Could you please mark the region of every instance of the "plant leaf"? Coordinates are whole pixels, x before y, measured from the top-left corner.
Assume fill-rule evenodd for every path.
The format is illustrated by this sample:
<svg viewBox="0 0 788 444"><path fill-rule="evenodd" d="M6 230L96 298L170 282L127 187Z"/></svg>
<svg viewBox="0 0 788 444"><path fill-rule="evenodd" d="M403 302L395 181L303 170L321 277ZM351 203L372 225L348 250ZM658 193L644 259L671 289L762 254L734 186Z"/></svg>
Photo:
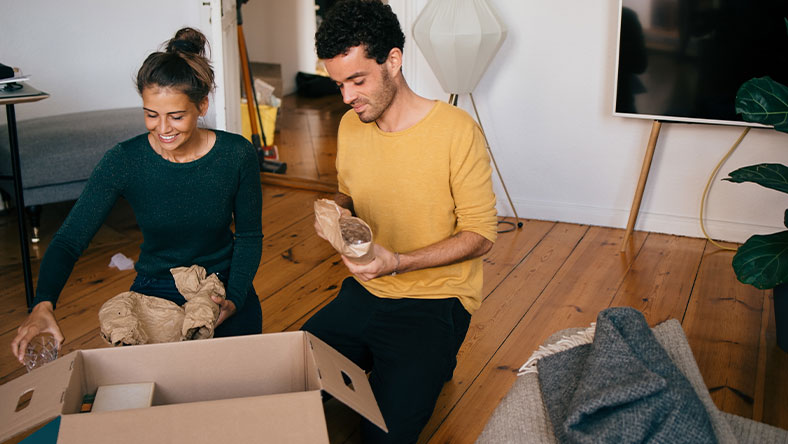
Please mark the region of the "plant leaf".
<svg viewBox="0 0 788 444"><path fill-rule="evenodd" d="M752 165L740 168L730 173L728 178L722 179L735 183L752 182L760 185L764 187L788 193L788 166L773 163L771 164L766 163L762 164Z"/></svg>
<svg viewBox="0 0 788 444"><path fill-rule="evenodd" d="M732 264L737 277L742 283L749 284L761 289L767 289L772 288L782 283L788 282L788 230L767 235L755 235L749 238L738 250L733 259Z"/></svg>
<svg viewBox="0 0 788 444"><path fill-rule="evenodd" d="M766 125L773 125L776 130L783 132L788 132L788 88L767 76L759 78L754 78L744 83L737 92L735 104L737 113L741 114L744 121L760 123Z"/></svg>

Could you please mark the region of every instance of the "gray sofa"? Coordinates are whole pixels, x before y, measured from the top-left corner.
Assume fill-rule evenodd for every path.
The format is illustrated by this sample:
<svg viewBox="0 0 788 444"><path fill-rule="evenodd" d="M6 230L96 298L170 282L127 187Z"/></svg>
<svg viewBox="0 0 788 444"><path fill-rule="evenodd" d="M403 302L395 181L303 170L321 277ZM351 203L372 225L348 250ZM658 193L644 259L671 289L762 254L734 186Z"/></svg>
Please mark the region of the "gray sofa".
<svg viewBox="0 0 788 444"><path fill-rule="evenodd" d="M31 219L33 241L37 243L40 212L40 205L77 199L95 166L107 150L119 142L145 132L144 118L142 108L129 108L73 113L19 121L17 125L24 201ZM7 125L0 125L0 176L11 176L11 162ZM9 180L1 180L0 187L8 199L14 199L13 183Z"/></svg>

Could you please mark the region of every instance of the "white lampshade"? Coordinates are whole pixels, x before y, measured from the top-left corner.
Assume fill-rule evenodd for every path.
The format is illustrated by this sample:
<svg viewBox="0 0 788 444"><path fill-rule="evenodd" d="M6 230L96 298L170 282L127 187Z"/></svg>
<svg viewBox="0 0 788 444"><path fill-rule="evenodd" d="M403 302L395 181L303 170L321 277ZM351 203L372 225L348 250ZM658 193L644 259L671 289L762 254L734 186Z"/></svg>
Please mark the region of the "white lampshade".
<svg viewBox="0 0 788 444"><path fill-rule="evenodd" d="M462 94L472 92L505 39L507 31L486 0L430 0L419 15L413 26L414 39L425 57L444 90L448 93Z"/></svg>

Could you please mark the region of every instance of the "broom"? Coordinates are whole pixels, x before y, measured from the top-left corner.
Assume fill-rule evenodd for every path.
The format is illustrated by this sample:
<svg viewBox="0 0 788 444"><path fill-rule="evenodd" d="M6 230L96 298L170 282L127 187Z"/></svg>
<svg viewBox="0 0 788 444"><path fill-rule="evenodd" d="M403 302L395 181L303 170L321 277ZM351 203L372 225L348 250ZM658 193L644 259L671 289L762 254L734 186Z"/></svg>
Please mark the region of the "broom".
<svg viewBox="0 0 788 444"><path fill-rule="evenodd" d="M252 135L252 143L257 151L260 165L260 170L264 172L284 174L287 167L286 163L278 161L278 149L274 146L268 146L262 126L262 122L258 107L256 93L252 82L250 73L251 69L244 37L242 23L241 5L249 0L242 0L237 3L237 22L239 49L244 86ZM261 131L263 140L261 146Z"/></svg>

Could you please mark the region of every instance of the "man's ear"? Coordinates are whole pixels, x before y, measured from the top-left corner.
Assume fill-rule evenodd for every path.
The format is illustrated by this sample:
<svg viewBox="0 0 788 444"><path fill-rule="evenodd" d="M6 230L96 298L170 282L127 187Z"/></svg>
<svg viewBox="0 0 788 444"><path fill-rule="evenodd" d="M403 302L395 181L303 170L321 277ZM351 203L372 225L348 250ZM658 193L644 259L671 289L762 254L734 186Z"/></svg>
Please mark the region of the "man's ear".
<svg viewBox="0 0 788 444"><path fill-rule="evenodd" d="M402 50L396 47L391 49L386 60L387 68L389 71L390 76L394 76L401 71L402 63Z"/></svg>

